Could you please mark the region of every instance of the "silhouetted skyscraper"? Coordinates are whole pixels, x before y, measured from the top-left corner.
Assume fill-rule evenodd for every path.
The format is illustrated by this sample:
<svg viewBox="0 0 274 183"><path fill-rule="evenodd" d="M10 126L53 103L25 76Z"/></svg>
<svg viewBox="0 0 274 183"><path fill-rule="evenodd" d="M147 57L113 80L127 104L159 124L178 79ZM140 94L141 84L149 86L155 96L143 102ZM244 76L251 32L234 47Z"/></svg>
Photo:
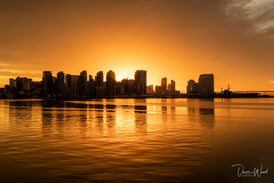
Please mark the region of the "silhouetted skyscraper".
<svg viewBox="0 0 274 183"><path fill-rule="evenodd" d="M187 89L187 93L190 93L188 94L193 93L197 93L197 83L193 80L189 80L188 82Z"/></svg>
<svg viewBox="0 0 274 183"><path fill-rule="evenodd" d="M57 79L56 83L57 93L63 96L64 98L65 92L65 76L64 72L61 71L57 73Z"/></svg>
<svg viewBox="0 0 274 183"><path fill-rule="evenodd" d="M109 71L108 72L106 76L107 80L106 78L106 96L110 98L113 98L115 95L115 86L116 82L115 77L115 73L111 70Z"/></svg>
<svg viewBox="0 0 274 183"><path fill-rule="evenodd" d="M44 92L45 96L51 95L53 92L53 79L51 71L44 71L43 74L43 82Z"/></svg>
<svg viewBox="0 0 274 183"><path fill-rule="evenodd" d="M105 95L105 88L103 80L103 72L101 71L99 71L96 76L95 79L95 88L96 98L103 98Z"/></svg>
<svg viewBox="0 0 274 183"><path fill-rule="evenodd" d="M166 78L162 78L161 82L161 86L162 90L163 91L167 90L167 78L165 77Z"/></svg>
<svg viewBox="0 0 274 183"><path fill-rule="evenodd" d="M75 97L79 97L80 95L80 76L78 75L71 75L71 86L72 96Z"/></svg>
<svg viewBox="0 0 274 183"><path fill-rule="evenodd" d="M89 75L88 88L89 97L94 98L96 94L95 91L96 93L95 88L95 82L92 76L93 75Z"/></svg>
<svg viewBox="0 0 274 183"><path fill-rule="evenodd" d="M147 71L143 70L137 70L135 73L135 82L136 94L146 94L147 77Z"/></svg>
<svg viewBox="0 0 274 183"><path fill-rule="evenodd" d="M80 74L79 83L80 91L79 91L81 96L87 96L88 90L87 76L87 72L86 71L82 71Z"/></svg>
<svg viewBox="0 0 274 183"><path fill-rule="evenodd" d="M147 94L154 94L154 92L153 85L149 85L148 87L147 85Z"/></svg>
<svg viewBox="0 0 274 183"><path fill-rule="evenodd" d="M15 81L16 81L16 90L19 91L30 91L31 89L31 87L32 79L24 77L23 78L21 77L17 77Z"/></svg>
<svg viewBox="0 0 274 183"><path fill-rule="evenodd" d="M214 94L214 75L212 74L202 74L201 76L200 74L199 81L199 93L208 95L213 94Z"/></svg>
<svg viewBox="0 0 274 183"><path fill-rule="evenodd" d="M171 80L171 87L170 91L175 91L176 90L175 85L175 81L173 80Z"/></svg>
<svg viewBox="0 0 274 183"><path fill-rule="evenodd" d="M96 73L98 74L95 76L95 86L98 87L103 87L103 71L100 71Z"/></svg>

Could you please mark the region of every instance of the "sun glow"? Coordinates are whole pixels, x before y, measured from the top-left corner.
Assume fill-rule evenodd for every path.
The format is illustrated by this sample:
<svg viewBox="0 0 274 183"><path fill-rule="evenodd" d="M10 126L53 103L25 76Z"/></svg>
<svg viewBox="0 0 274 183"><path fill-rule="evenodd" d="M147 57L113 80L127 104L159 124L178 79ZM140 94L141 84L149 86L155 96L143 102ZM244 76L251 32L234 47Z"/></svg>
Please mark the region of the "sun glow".
<svg viewBox="0 0 274 183"><path fill-rule="evenodd" d="M117 72L116 75L116 79L117 81L121 81L121 80L126 78L130 79L134 79L134 73L132 73L128 71L120 71L122 72Z"/></svg>

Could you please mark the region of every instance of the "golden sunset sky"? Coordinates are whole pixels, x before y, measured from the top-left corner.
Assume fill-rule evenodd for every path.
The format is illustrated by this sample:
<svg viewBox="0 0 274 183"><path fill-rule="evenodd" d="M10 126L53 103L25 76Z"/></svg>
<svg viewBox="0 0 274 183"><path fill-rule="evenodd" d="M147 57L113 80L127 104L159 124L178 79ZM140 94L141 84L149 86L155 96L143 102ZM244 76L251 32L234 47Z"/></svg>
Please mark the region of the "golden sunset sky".
<svg viewBox="0 0 274 183"><path fill-rule="evenodd" d="M87 70L88 74L94 75L101 70L105 73L109 70L113 70L116 74L118 81L125 77L133 78L135 70L142 69L147 70L148 84L159 85L162 77L175 80L177 89L185 92L188 79L198 80L199 74L208 73L214 73L215 79L215 92L227 87L229 83L232 90L274 90L274 13L274 0L255 0L251 1L243 0L193 0L189 1L179 0L100 0L96 1L88 0L0 0L0 88L9 82L8 78L23 77L30 77L34 80L41 80L43 70L51 70L55 76L58 71L73 74L78 74L83 70Z"/></svg>

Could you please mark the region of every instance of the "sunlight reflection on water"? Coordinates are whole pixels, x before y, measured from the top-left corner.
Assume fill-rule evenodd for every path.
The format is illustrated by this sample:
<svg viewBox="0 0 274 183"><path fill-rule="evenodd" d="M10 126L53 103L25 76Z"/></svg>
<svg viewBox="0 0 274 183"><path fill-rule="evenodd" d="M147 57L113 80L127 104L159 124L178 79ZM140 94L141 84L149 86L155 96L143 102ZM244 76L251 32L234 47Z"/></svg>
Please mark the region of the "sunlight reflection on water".
<svg viewBox="0 0 274 183"><path fill-rule="evenodd" d="M244 103L231 103L219 100L157 99L106 99L102 100L82 101L55 101L33 100L0 100L1 116L0 143L1 155L11 158L21 167L37 170L41 173L82 180L97 181L101 180L110 181L124 180L129 181L152 181L163 180L176 182L185 176L191 173L192 169L202 165L202 158L210 152L215 142L215 127L217 119L220 121L229 119L233 114L233 118L242 117L233 109L240 109L244 107ZM255 101L254 105L247 105L252 108L262 104ZM262 106L273 108L273 102Z"/></svg>

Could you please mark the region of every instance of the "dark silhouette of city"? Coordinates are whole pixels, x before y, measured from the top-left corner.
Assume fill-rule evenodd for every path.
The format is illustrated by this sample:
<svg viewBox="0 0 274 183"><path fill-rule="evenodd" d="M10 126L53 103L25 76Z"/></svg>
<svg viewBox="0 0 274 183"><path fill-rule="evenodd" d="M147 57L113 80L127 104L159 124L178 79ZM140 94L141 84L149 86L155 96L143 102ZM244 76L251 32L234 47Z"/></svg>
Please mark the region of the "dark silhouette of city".
<svg viewBox="0 0 274 183"><path fill-rule="evenodd" d="M88 99L111 98L148 98L152 97L171 98L185 97L192 98L205 98L224 97L228 98L235 97L270 97L267 95L260 96L258 92L233 93L228 89L215 94L214 89L214 74L201 74L197 83L192 79L188 81L187 89L187 93L180 93L180 91L176 90L176 83L172 79L169 85L166 77L162 78L160 86L155 86L155 91L153 85L147 85L147 70L135 70L134 79L129 79L125 78L120 81L116 81L115 74L112 70L108 71L106 75L106 81L104 81L104 76L103 71L99 71L94 78L84 70L78 75L65 74L63 71L58 72L56 77L52 75L52 71L44 71L43 74L42 81L32 81L32 79L24 77L10 78L10 83L3 88L0 89L0 98L7 98L11 99L16 98L27 98L50 99Z"/></svg>

